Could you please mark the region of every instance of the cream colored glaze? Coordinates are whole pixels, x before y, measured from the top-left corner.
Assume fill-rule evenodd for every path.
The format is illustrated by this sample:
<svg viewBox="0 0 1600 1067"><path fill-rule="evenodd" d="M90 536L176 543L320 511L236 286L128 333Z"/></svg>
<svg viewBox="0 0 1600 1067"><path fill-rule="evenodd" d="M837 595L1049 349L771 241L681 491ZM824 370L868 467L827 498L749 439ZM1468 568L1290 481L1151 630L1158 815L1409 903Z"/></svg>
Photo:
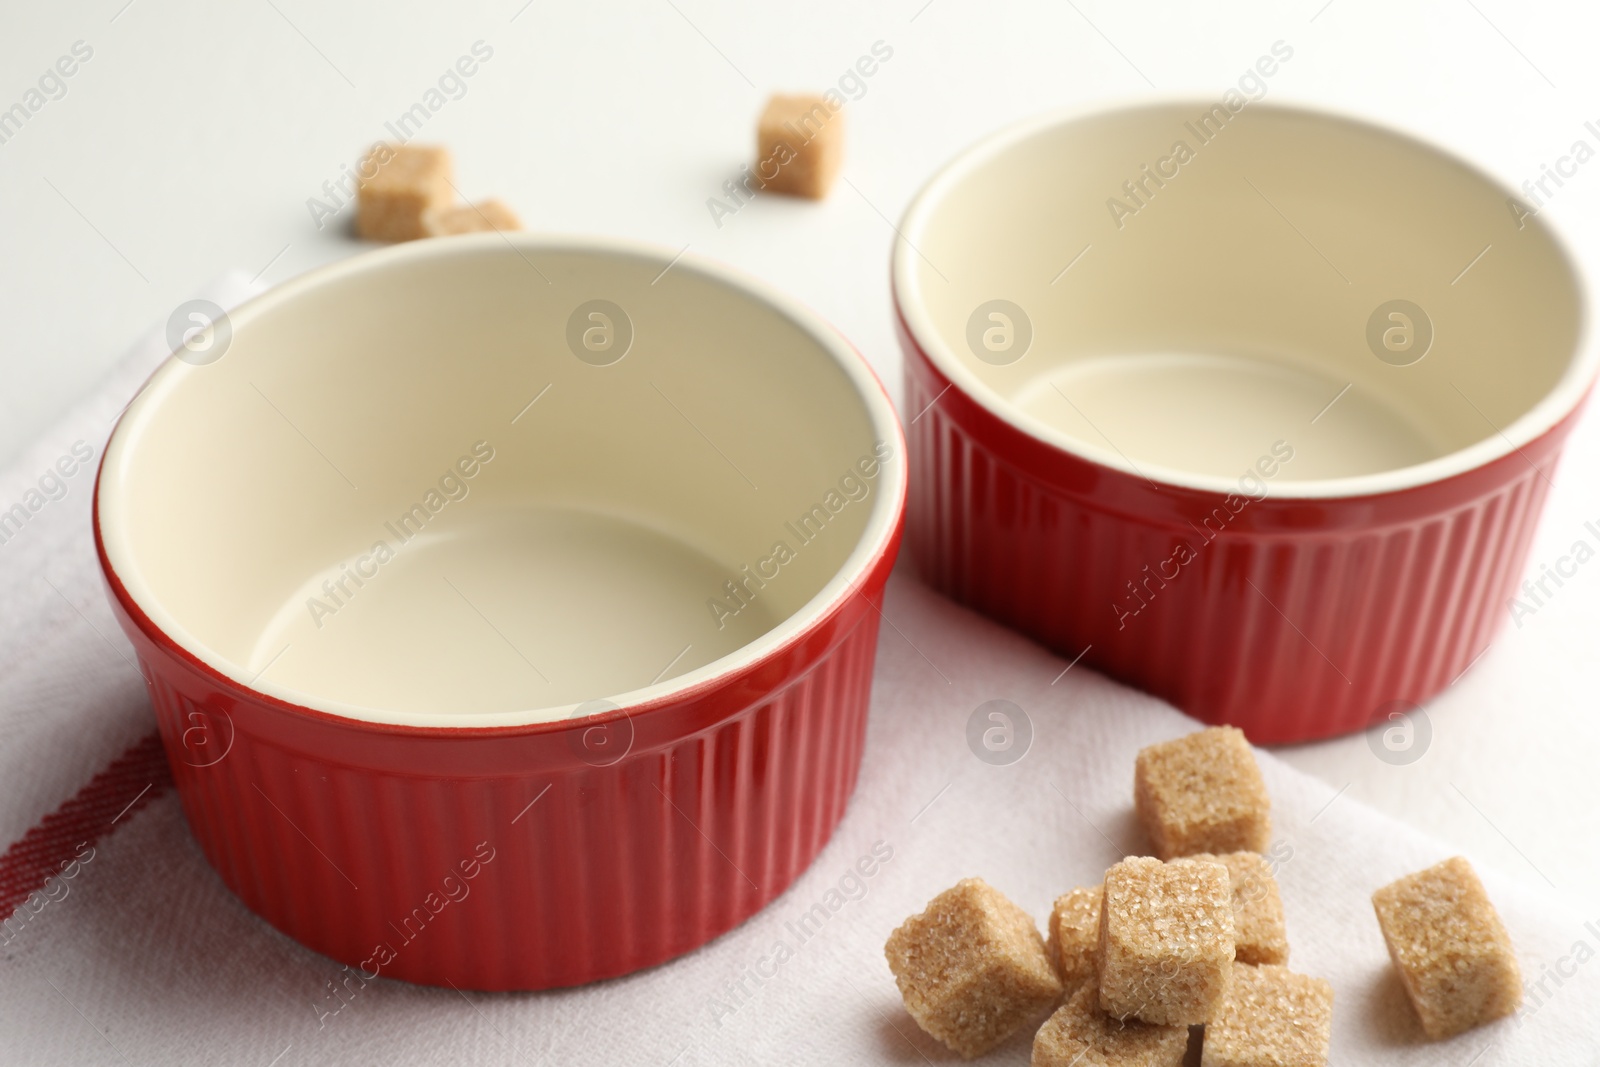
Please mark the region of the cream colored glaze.
<svg viewBox="0 0 1600 1067"><path fill-rule="evenodd" d="M1297 479L1341 478L1374 473L1429 460L1444 450L1421 429L1366 390L1352 388L1329 406L1345 385L1286 363L1227 355L1164 353L1077 360L1020 387L1013 399L1020 409L1079 439L1111 448L1113 441L1133 465L1176 466L1207 474L1235 477L1255 464L1274 442L1293 436L1294 457L1282 470ZM1297 428L1289 435L1284 425L1292 420Z"/></svg>
<svg viewBox="0 0 1600 1067"><path fill-rule="evenodd" d="M290 594L257 639L248 661L263 663L288 646L276 677L326 699L421 713L461 695L448 689L456 677L471 677L473 699L489 706L513 707L534 697L547 704L572 704L677 677L735 652L780 621L759 597L720 628L711 627L704 599L726 579L730 568L651 528L593 512L532 509L454 525L447 532L413 538L360 587L345 577L350 594L332 614L312 617L305 604L350 571L350 560L312 575Z"/></svg>
<svg viewBox="0 0 1600 1067"><path fill-rule="evenodd" d="M277 697L355 718L408 724L502 725L560 718L591 699L625 704L683 691L770 652L839 600L890 536L904 485L902 447L893 411L859 355L816 317L756 283L687 256L663 273L672 255L624 244L488 235L420 243L350 260L294 281L234 312L232 346L209 366L169 361L130 408L108 448L98 504L108 558L134 598L165 632L221 672ZM628 354L608 367L582 362L566 345L566 322L576 306L599 297L624 307L636 333ZM876 449L885 459L870 479L857 466ZM743 582L745 606L728 595L727 582ZM816 505L824 510L803 531L794 525ZM780 541L793 558L773 560Z"/></svg>
<svg viewBox="0 0 1600 1067"><path fill-rule="evenodd" d="M1428 146L1364 123L1296 109L1249 103L1202 143L1194 124L1210 105L1193 102L1029 122L978 145L930 182L909 210L895 254L896 289L912 333L945 375L991 410L1054 445L1110 466L1179 485L1225 492L1279 441L1294 451L1270 484L1276 496L1329 497L1391 491L1458 473L1519 448L1572 409L1595 374L1596 351L1583 340L1583 299L1569 259L1540 219L1516 220L1505 192L1481 174ZM1379 306L1397 298L1421 305L1434 327L1428 354L1406 367L1385 362L1367 345L1367 321ZM967 342L968 319L979 305L998 298L1022 307L1034 337L1022 358L999 366L977 358ZM1183 140L1194 152L1178 166L1173 147ZM1144 175L1146 165L1172 174L1160 184ZM1142 181L1145 192L1135 202L1123 182Z"/></svg>

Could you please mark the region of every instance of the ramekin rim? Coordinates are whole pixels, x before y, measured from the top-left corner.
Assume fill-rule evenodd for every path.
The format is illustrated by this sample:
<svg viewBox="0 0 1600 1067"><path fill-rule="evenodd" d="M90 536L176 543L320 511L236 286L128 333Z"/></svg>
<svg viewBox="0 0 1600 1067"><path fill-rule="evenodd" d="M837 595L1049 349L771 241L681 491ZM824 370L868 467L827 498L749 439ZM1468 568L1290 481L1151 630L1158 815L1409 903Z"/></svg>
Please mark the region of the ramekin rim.
<svg viewBox="0 0 1600 1067"><path fill-rule="evenodd" d="M178 625L141 583L131 584L128 555L103 522L101 502L118 488L105 477L150 408L157 389L179 370L180 359L171 354L149 377L119 417L102 452L93 490L92 523L98 558L115 595L128 608L135 625L158 645L166 644L237 689L267 698L277 707L357 725L416 733L521 732L642 714L697 698L801 643L854 597L895 545L903 527L909 467L903 428L878 373L840 330L802 302L747 271L715 259L630 238L573 234L495 233L438 238L359 253L313 269L253 297L227 312L235 328L274 306L349 275L416 258L474 254L511 245L514 251L598 252L691 270L765 305L792 322L841 368L867 413L874 439L893 444L894 462L880 464L880 492L875 493L865 529L838 570L813 597L766 633L732 652L673 679L599 698L616 707L580 717L571 714L582 702L511 711L414 713L367 707L319 697L248 674Z"/></svg>
<svg viewBox="0 0 1600 1067"><path fill-rule="evenodd" d="M1236 478L1207 475L1144 461L1136 467L1118 452L1083 441L1054 428L1011 403L954 357L933 326L912 282L921 237L940 200L953 184L1002 150L1056 126L1101 115L1209 104L1203 97L1152 95L1115 103L1059 108L1013 122L965 147L935 172L912 198L897 229L891 256L891 299L908 337L921 353L958 390L989 413L1041 443L1092 464L1159 485L1222 496L1239 491ZM1352 499L1391 494L1450 479L1514 453L1554 427L1582 405L1600 370L1600 346L1592 341L1587 282L1569 245L1556 228L1535 216L1527 223L1543 230L1575 285L1580 326L1570 359L1557 385L1514 421L1466 447L1425 462L1369 474L1328 479L1275 479L1271 496L1288 500ZM1248 107L1357 126L1415 146L1469 172L1490 189L1513 196L1503 183L1478 165L1420 135L1325 105L1249 102Z"/></svg>

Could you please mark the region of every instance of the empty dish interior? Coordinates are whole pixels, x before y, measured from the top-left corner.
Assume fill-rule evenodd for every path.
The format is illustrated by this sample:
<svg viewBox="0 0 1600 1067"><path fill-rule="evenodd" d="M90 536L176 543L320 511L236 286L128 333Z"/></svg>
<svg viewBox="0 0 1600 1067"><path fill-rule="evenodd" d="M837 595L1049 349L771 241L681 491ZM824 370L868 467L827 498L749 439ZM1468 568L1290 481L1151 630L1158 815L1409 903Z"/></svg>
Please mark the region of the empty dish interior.
<svg viewBox="0 0 1600 1067"><path fill-rule="evenodd" d="M1155 106L1035 125L980 146L935 180L912 208L896 259L897 292L914 335L957 384L1041 436L1114 466L1197 487L1218 487L1252 468L1269 469L1283 491L1319 494L1392 488L1463 449L1508 450L1566 412L1590 376L1574 367L1582 315L1578 283L1563 252L1542 224L1474 170L1426 146L1361 123L1284 108L1217 104Z"/></svg>
<svg viewBox="0 0 1600 1067"><path fill-rule="evenodd" d="M130 411L109 452L100 498L102 532L114 571L163 630L231 675L299 703L367 718L426 723L508 713L530 717L692 678L800 625L807 605L832 597L856 558L885 537L901 487L892 412L865 368L843 342L703 266L626 252L507 244L494 236L453 242L448 250L400 250L289 285L236 315L227 352L209 365L169 364Z"/></svg>

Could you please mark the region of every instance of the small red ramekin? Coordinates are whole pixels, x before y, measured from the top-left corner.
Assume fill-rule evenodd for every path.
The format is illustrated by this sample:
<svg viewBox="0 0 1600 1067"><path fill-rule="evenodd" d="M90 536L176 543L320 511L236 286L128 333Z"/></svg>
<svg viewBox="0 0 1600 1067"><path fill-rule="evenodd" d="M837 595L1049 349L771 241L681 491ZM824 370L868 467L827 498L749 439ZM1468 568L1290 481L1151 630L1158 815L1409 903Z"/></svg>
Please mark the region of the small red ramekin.
<svg viewBox="0 0 1600 1067"><path fill-rule="evenodd" d="M347 965L340 987L382 976L480 990L542 989L623 975L689 951L753 915L807 868L841 818L858 777L884 586L899 548L905 496L903 441L891 404L860 355L810 312L753 280L706 262L624 242L489 236L422 242L357 257L299 278L227 315L221 358L169 360L123 417L105 454L96 489L95 540L114 609L137 652L189 825L211 865L248 907L294 939ZM235 492L182 422L219 406L256 441L257 471L293 465L292 489L305 497L263 544L319 538L364 505L329 470L337 461L364 486L430 484L435 461L406 459L407 442L435 431L409 422L390 447L344 430L363 406L376 410L368 434L388 433L387 408L412 395L436 404L437 422L473 421L447 403L452 391L487 402L500 440L471 493L491 493L488 478L522 479L494 498L453 502L463 525L502 521L552 477L550 460L572 465L621 441L691 457L692 471L651 505L695 537L748 526L755 476L771 503L831 497L813 477L877 443L869 494L849 497L858 528L834 572L773 577L760 595L779 598L781 582L815 583L815 593L745 647L668 679L633 688L551 708L506 706L500 689L462 684L462 707L435 712L364 707L300 691L280 664L227 652L228 630L210 642L186 568L221 581L243 601L262 596L248 566L279 567L268 558L234 558L226 537L252 538L223 499L186 529L155 508L187 495ZM808 441L809 429L780 412L749 422L696 401L732 387L751 405L794 401L796 379L815 387L799 404L839 413L839 441ZM414 380L340 394L333 408L316 405L327 364L279 348L286 335L333 361L369 359ZM608 300L605 325L631 315L623 357L595 357L566 329L569 313ZM406 338L455 315L489 318L438 366ZM294 639L314 643L337 623L382 622L354 614L376 585ZM264 430L277 417L250 407L246 383L299 423L291 433ZM487 649L512 672L526 669L485 627L465 650ZM770 371L774 396L760 395L762 344L787 363ZM161 559L164 536L191 546L189 561ZM630 472L602 465L592 479L630 486ZM491 625L511 645L518 619L497 613ZM820 567L826 547L801 547L798 567ZM745 559L791 535L776 527ZM548 398L523 408L546 380L556 383ZM480 606L495 592L483 582L470 591ZM584 603L565 604L576 628ZM540 666L558 683L562 662ZM458 601L459 627L476 625Z"/></svg>
<svg viewBox="0 0 1600 1067"><path fill-rule="evenodd" d="M1427 146L1361 122L1245 101L1172 104L1032 121L977 144L933 179L909 208L892 261L897 327L903 349L912 473L907 542L931 585L1057 650L1166 699L1204 721L1238 726L1259 744L1304 741L1364 729L1400 703L1420 703L1450 684L1482 653L1507 612L1562 445L1595 376L1596 352L1584 336L1581 287L1565 253L1533 211L1474 170ZM1272 369L1244 380L1277 403L1279 387L1315 400L1263 411L1206 386L1206 367L1236 368L1235 352ZM1238 426L1261 427L1259 473L1241 480L1186 458L1224 454ZM1428 342L1405 352L1415 316L1405 306L1424 309ZM1100 375L1074 399L1076 359ZM1384 467L1382 449L1434 449ZM1156 366L1125 362L1151 351L1184 353ZM1278 459L1297 441L1303 478ZM1395 444L1353 460L1365 440ZM1184 409L1181 390L1195 383L1197 411Z"/></svg>

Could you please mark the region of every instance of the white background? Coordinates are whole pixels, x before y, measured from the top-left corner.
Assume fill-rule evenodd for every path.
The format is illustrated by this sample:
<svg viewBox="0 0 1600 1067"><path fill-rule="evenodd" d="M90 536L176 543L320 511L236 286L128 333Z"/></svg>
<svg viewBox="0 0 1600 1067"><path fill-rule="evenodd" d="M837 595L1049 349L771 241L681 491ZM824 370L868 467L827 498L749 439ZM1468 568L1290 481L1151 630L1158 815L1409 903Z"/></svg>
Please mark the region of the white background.
<svg viewBox="0 0 1600 1067"><path fill-rule="evenodd" d="M507 198L532 229L626 235L727 260L800 296L849 335L899 396L900 358L891 334L887 276L892 224L922 181L960 148L1001 125L1045 110L1172 93L1217 95L1280 38L1295 50L1271 83L1272 100L1328 104L1424 135L1518 186L1583 138L1600 147L1583 123L1600 118L1597 21L1586 6L1483 0L1401 4L1349 0L1179 5L1109 3L821 2L781 6L688 0L623 3L312 3L307 0L146 0L24 5L8 0L0 21L0 109L13 103L79 39L94 55L0 152L0 460L13 456L99 380L123 348L211 278L233 267L270 284L363 247L346 234L349 212L319 231L306 204L479 39L495 50L465 92L431 119L420 138L452 146L463 192ZM1505 634L1462 680L1427 708L1433 740L1418 762L1399 767L1378 760L1364 735L1282 752L1293 763L1358 797L1600 917L1600 717L1600 561L1581 569L1548 605ZM766 197L716 227L704 203L750 157L754 119L768 91L824 89L880 39L895 50L850 108L847 178L821 206ZM1599 515L1600 419L1588 419L1572 441L1534 550L1532 569L1556 561ZM1593 274L1600 159L1569 180L1547 210Z"/></svg>

